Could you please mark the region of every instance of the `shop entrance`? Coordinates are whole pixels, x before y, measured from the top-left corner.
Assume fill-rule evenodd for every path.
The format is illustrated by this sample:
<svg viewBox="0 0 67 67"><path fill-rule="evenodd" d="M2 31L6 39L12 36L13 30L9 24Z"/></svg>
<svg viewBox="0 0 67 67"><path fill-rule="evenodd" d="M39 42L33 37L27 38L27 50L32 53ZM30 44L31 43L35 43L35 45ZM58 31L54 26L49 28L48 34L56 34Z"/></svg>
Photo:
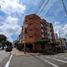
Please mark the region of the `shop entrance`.
<svg viewBox="0 0 67 67"><path fill-rule="evenodd" d="M32 44L26 44L26 51L32 51L32 47L33 48Z"/></svg>

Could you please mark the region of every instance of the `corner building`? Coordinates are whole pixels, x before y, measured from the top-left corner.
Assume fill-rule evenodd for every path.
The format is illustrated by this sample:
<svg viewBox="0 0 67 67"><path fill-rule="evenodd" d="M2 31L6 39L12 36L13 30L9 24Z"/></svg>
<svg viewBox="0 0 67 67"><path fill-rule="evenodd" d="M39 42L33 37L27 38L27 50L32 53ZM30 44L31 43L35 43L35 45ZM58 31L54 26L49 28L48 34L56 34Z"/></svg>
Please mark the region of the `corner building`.
<svg viewBox="0 0 67 67"><path fill-rule="evenodd" d="M25 16L25 18L22 28L20 36L19 41L23 46L25 42L26 46L26 48L30 50L35 51L38 49L40 51L41 50L41 46L38 46L34 44L37 40L42 39L52 39L50 40L54 39L54 34L52 33L54 33L52 24L47 22L46 20L42 19L38 16L35 14L33 14ZM25 26L26 26L26 27L25 28Z"/></svg>

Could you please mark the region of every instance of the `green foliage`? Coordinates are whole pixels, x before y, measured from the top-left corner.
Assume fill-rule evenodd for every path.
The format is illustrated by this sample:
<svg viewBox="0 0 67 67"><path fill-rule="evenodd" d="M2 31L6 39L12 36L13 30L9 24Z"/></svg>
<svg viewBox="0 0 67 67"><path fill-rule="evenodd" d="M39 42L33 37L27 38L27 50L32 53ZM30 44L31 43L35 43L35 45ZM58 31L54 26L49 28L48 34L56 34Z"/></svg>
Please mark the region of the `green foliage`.
<svg viewBox="0 0 67 67"><path fill-rule="evenodd" d="M58 41L54 41L50 44L53 46L57 46L60 45L60 42Z"/></svg>
<svg viewBox="0 0 67 67"><path fill-rule="evenodd" d="M21 51L23 47L22 44L17 43L16 46L16 48L20 51Z"/></svg>
<svg viewBox="0 0 67 67"><path fill-rule="evenodd" d="M2 45L1 46L3 50L5 45L6 44L7 38L5 35L1 34L0 35L0 42Z"/></svg>
<svg viewBox="0 0 67 67"><path fill-rule="evenodd" d="M8 46L12 46L12 43L10 41L6 41L6 45Z"/></svg>
<svg viewBox="0 0 67 67"><path fill-rule="evenodd" d="M7 38L5 35L1 34L0 35L0 43L5 42Z"/></svg>
<svg viewBox="0 0 67 67"><path fill-rule="evenodd" d="M18 40L15 40L14 43L15 47L20 51L22 50L23 46L21 43L20 44Z"/></svg>
<svg viewBox="0 0 67 67"><path fill-rule="evenodd" d="M42 44L40 45L47 44L48 44L49 40L50 39L41 39L35 42L37 44Z"/></svg>

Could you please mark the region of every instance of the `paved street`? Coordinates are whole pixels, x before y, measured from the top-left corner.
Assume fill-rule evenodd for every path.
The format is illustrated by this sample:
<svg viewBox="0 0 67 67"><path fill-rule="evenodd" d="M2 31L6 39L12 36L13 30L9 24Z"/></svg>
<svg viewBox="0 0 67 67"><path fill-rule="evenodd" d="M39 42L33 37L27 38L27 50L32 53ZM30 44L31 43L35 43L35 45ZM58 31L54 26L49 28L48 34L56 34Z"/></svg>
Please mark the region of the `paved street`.
<svg viewBox="0 0 67 67"><path fill-rule="evenodd" d="M0 50L0 63L7 57L9 56L9 53L7 53L4 51Z"/></svg>
<svg viewBox="0 0 67 67"><path fill-rule="evenodd" d="M10 53L8 52L3 51L5 50L0 50L0 67L4 67L5 63L6 63L10 56Z"/></svg>
<svg viewBox="0 0 67 67"><path fill-rule="evenodd" d="M10 67L42 67L47 66L47 65L38 60L32 56L13 56L13 57L9 66Z"/></svg>
<svg viewBox="0 0 67 67"><path fill-rule="evenodd" d="M54 67L67 67L67 53L60 53L62 54L52 55L44 55L36 56L36 58L37 58L44 62L53 66Z"/></svg>
<svg viewBox="0 0 67 67"><path fill-rule="evenodd" d="M4 60L1 61L1 64L0 67L67 67L67 53L61 53L56 55L39 55L35 53L34 55L33 53L27 53L27 54L25 54L23 52L22 53L18 51L16 49L13 49L13 51L11 52L12 54L9 56L9 53L6 53L3 51L0 53L0 56L2 56L0 57L1 58L1 57L4 57ZM3 52L4 54L1 54ZM6 56L7 58L5 58ZM4 55L4 54L6 54Z"/></svg>

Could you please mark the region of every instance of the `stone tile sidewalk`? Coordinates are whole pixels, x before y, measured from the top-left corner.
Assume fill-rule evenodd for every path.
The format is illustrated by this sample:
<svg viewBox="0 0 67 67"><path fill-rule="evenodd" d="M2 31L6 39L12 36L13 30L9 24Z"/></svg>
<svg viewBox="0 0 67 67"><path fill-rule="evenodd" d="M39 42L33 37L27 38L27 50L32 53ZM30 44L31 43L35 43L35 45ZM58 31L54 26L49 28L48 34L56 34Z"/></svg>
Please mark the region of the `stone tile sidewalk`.
<svg viewBox="0 0 67 67"><path fill-rule="evenodd" d="M26 55L29 56L30 54L26 52L26 53L25 55L23 51L19 51L18 49L14 48L13 49L11 52L12 55L24 55L22 56Z"/></svg>

